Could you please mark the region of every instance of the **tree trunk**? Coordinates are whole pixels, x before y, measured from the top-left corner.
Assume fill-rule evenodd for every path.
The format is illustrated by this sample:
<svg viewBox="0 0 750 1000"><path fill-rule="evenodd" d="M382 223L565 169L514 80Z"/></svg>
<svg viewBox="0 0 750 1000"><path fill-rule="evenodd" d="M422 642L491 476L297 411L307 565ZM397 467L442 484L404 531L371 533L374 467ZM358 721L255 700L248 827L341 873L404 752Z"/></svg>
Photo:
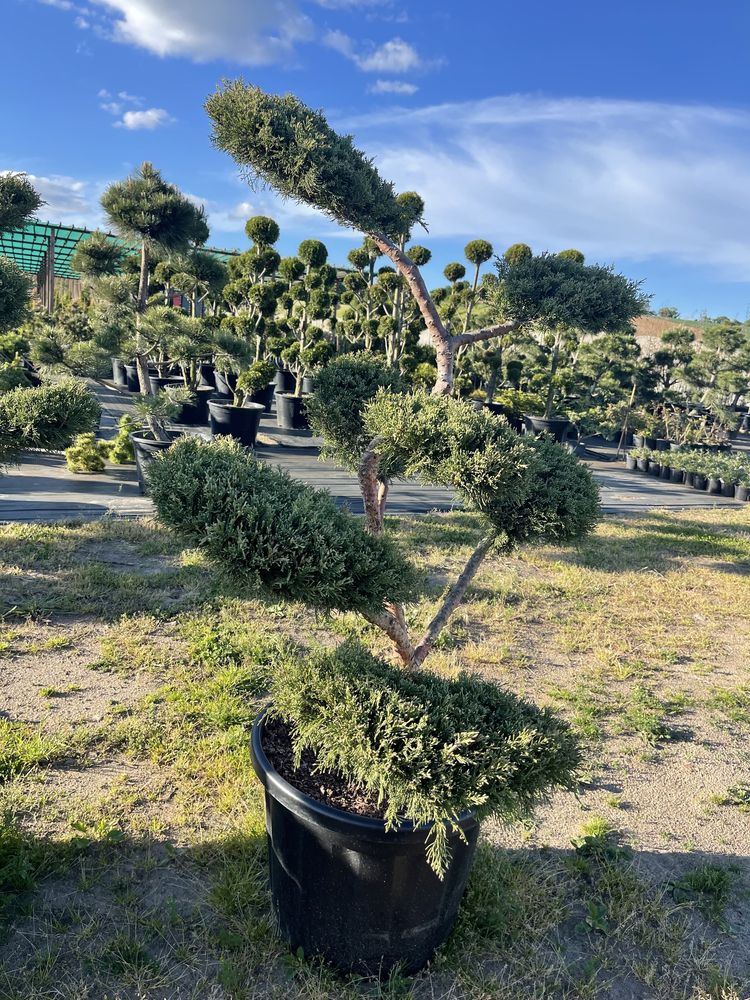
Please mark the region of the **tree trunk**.
<svg viewBox="0 0 750 1000"><path fill-rule="evenodd" d="M148 366L146 356L143 350L143 344L141 330L141 319L146 310L147 304L149 281L149 263L146 242L142 240L140 256L140 268L138 292L136 307L136 366L138 375L140 391L142 395L154 395L148 373Z"/></svg>

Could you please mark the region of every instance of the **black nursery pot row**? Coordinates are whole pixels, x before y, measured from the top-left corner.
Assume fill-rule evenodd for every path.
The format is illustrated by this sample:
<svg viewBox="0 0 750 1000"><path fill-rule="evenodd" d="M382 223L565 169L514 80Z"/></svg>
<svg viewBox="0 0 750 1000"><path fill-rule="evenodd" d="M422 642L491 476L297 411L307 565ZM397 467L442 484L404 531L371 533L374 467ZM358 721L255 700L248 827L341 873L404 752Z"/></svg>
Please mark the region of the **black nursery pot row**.
<svg viewBox="0 0 750 1000"><path fill-rule="evenodd" d="M678 467L672 466L666 462L660 463L650 459L640 458L636 459L627 454L626 459L626 470L631 471L639 471L672 483L685 485L699 491L704 491L710 494L736 499L745 502L750 501L750 487L739 485L703 475L704 474L688 472Z"/></svg>

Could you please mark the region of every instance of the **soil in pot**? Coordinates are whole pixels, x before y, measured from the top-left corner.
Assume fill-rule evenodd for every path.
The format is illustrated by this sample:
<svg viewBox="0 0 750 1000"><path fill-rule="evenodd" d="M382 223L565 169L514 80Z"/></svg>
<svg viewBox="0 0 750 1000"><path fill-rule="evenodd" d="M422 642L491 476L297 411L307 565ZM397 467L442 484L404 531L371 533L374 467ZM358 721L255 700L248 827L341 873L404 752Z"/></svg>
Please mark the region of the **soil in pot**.
<svg viewBox="0 0 750 1000"><path fill-rule="evenodd" d="M563 442L567 437L572 426L571 422L567 418L559 417L547 418L529 414L524 414L524 420L528 431L535 434L549 433L557 442Z"/></svg>
<svg viewBox="0 0 750 1000"><path fill-rule="evenodd" d="M149 374L149 381L151 385L152 392L155 393L170 386L180 386L184 385L184 381L178 376L173 375L163 376Z"/></svg>
<svg viewBox="0 0 750 1000"><path fill-rule="evenodd" d="M168 441L156 440L151 432L147 430L140 430L129 435L134 451L137 476L140 491L143 495L146 491L146 474L149 466L159 454L171 446L174 440L181 436L182 432L178 431L167 431Z"/></svg>
<svg viewBox="0 0 750 1000"><path fill-rule="evenodd" d="M275 390L275 382L270 382L265 388L251 394L250 399L252 402L261 404L267 413L271 411L272 404Z"/></svg>
<svg viewBox="0 0 750 1000"><path fill-rule="evenodd" d="M204 426L208 421L208 403L209 399L214 393L214 389L210 387L201 387L193 391L193 401L182 405L180 412L175 419L175 422L192 426Z"/></svg>
<svg viewBox="0 0 750 1000"><path fill-rule="evenodd" d="M225 435L233 438L246 447L252 447L255 443L261 415L264 411L264 407L257 403L248 403L242 407L212 400L208 401L209 419L212 436Z"/></svg>
<svg viewBox="0 0 750 1000"><path fill-rule="evenodd" d="M277 426L286 430L310 430L305 405L309 396L295 396L290 393L276 391Z"/></svg>
<svg viewBox="0 0 750 1000"><path fill-rule="evenodd" d="M306 956L318 955L342 970L384 977L398 964L406 974L422 969L451 932L473 861L479 826L469 813L459 820L466 842L455 832L450 838L452 857L446 877L441 881L428 865L425 850L426 828L415 829L409 823L387 833L374 797L346 783L336 775L317 771L313 755L304 756L299 771L294 769L289 736L283 723L272 721L266 734L262 716L252 729L252 755L254 768L265 788L266 822L272 902L279 929L293 951L301 948Z"/></svg>
<svg viewBox="0 0 750 1000"><path fill-rule="evenodd" d="M296 376L290 371L283 369L279 369L274 376L274 381L277 393L285 392L288 393L293 393L296 387Z"/></svg>
<svg viewBox="0 0 750 1000"><path fill-rule="evenodd" d="M216 391L222 395L231 396L236 385L237 381L237 374L232 372L223 372L215 371L214 375Z"/></svg>

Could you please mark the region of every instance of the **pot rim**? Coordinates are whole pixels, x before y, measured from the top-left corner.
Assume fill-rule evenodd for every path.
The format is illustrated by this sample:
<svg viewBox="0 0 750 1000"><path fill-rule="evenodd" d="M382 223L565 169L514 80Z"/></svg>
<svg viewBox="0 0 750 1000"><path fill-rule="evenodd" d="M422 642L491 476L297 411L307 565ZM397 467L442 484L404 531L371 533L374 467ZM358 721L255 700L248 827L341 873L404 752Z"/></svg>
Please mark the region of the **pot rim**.
<svg viewBox="0 0 750 1000"><path fill-rule="evenodd" d="M418 839L422 841L434 823L415 826L412 821L404 820L397 828L387 829L384 820L361 816L320 802L298 789L279 774L268 759L262 745L262 735L269 704L265 706L254 720L251 733L251 756L254 771L264 788L285 807L300 818L313 818L328 829L347 834L355 833L370 840L393 842L397 839L401 841ZM478 822L472 810L466 810L456 818L456 825L463 831L473 828Z"/></svg>
<svg viewBox="0 0 750 1000"><path fill-rule="evenodd" d="M276 394L277 397L293 398L302 399L307 399L311 397L314 393L302 393L298 396L292 392L284 391L281 392L277 391Z"/></svg>
<svg viewBox="0 0 750 1000"><path fill-rule="evenodd" d="M153 433L145 428L140 428L129 433L129 438L134 442L144 442L148 444L153 444L169 446L180 437L184 435L184 431L180 430L167 430L166 432L172 439L168 442L161 441L152 436L150 437L144 436Z"/></svg>
<svg viewBox="0 0 750 1000"><path fill-rule="evenodd" d="M266 410L262 403L246 402L241 406L237 406L232 403L225 403L218 400L208 399L208 406L231 410Z"/></svg>

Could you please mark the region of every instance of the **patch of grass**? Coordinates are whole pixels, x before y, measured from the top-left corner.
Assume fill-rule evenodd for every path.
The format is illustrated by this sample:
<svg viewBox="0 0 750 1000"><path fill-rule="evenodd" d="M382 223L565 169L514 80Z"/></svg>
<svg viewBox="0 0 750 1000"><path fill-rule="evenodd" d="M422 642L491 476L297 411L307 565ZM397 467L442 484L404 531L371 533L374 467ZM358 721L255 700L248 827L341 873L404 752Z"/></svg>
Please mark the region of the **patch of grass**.
<svg viewBox="0 0 750 1000"><path fill-rule="evenodd" d="M685 873L679 881L672 883L672 893L676 902L691 902L707 917L718 923L723 923L724 912L731 896L738 871L737 867L706 864Z"/></svg>
<svg viewBox="0 0 750 1000"><path fill-rule="evenodd" d="M750 725L750 685L741 685L735 688L715 688L708 700L709 707L720 713L731 721Z"/></svg>
<svg viewBox="0 0 750 1000"><path fill-rule="evenodd" d="M38 767L51 764L71 756L80 746L80 739L47 734L36 728L22 724L0 719L0 782L22 775Z"/></svg>
<svg viewBox="0 0 750 1000"><path fill-rule="evenodd" d="M727 789L725 793L719 795L713 796L711 800L713 804L724 806L736 806L740 812L746 813L750 813L750 784L737 784Z"/></svg>

